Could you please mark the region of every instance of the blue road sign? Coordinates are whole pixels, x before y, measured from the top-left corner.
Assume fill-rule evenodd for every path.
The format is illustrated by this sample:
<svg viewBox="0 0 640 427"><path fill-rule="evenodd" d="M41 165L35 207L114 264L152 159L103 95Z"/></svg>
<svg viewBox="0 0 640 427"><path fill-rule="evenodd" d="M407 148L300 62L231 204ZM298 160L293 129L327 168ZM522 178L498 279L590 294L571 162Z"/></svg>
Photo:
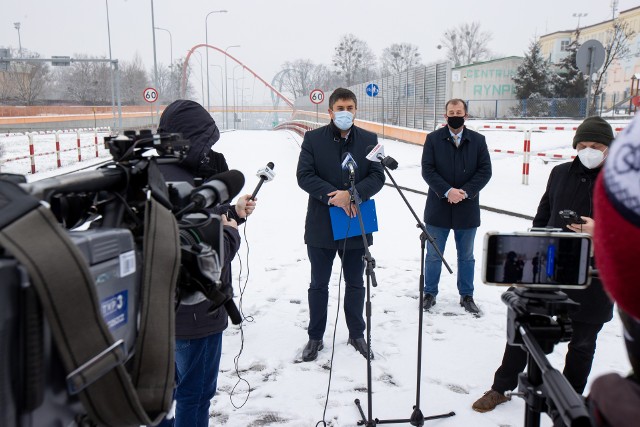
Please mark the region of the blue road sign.
<svg viewBox="0 0 640 427"><path fill-rule="evenodd" d="M366 90L367 95L371 97L376 97L379 93L379 86L374 83L369 83L371 84L367 85Z"/></svg>

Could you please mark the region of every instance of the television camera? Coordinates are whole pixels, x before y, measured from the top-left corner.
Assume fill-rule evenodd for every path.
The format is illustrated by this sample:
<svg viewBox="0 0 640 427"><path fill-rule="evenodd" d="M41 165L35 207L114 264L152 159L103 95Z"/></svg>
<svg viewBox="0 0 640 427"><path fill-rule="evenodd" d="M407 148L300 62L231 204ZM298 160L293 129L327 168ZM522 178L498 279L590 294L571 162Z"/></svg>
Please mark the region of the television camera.
<svg viewBox="0 0 640 427"><path fill-rule="evenodd" d="M550 354L557 343L570 341L572 333L570 314L578 310L579 304L570 299L561 289L585 289L595 273L591 268L592 241L588 234L562 232L558 229L547 229L543 228L524 233L487 233L484 242L483 267L483 281L487 284L512 287L500 297L508 307L507 324L507 338L510 345L519 346L527 352L527 372L519 375L517 393L511 393L525 399L525 427L540 426L540 414L546 412L557 426L565 425L574 427L591 426L589 412L582 398L572 387L565 377L551 365L545 355ZM526 260L531 260L531 268L528 272L522 271Z"/></svg>
<svg viewBox="0 0 640 427"><path fill-rule="evenodd" d="M10 427L58 425L156 425L171 407L174 382L174 309L182 299L210 299L213 310L224 307L234 323L242 321L233 301L231 285L219 282L224 256L221 216L211 213L240 192L245 180L239 171L229 171L207 179L195 176L191 182L165 182L162 172L164 165L180 165L190 146L179 134L156 134L145 130L106 137L104 142L114 161L98 169L26 183L24 176L0 174L0 346L0 425Z"/></svg>

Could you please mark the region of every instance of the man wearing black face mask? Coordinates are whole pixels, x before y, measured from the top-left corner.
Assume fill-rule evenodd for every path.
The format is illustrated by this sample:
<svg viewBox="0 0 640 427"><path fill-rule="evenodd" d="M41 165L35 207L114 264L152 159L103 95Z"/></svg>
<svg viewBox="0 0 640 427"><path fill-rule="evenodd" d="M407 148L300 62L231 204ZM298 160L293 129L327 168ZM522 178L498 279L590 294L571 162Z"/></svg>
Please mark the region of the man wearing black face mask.
<svg viewBox="0 0 640 427"><path fill-rule="evenodd" d="M479 310L473 299L475 262L473 253L475 234L480 222L479 192L488 183L492 173L490 157L484 136L465 127L464 122L467 115L467 105L462 99L451 99L445 105L447 126L428 134L424 146L422 158L422 175L429 187L424 216L427 231L434 238L439 250L443 253L449 233L453 229L457 252L457 285L460 298L460 305L468 312L478 315ZM425 276L423 308L425 312L435 305L442 264L433 246L428 244L425 265Z"/></svg>

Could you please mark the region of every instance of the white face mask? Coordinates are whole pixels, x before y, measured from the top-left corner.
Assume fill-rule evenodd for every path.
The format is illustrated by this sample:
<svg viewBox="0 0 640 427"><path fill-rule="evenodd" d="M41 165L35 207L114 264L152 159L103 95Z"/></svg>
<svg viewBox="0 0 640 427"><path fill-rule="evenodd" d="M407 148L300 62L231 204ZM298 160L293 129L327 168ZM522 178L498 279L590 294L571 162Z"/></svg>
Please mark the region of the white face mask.
<svg viewBox="0 0 640 427"><path fill-rule="evenodd" d="M589 169L593 169L601 165L605 157L604 152L599 150L588 147L578 151L578 156L582 164Z"/></svg>

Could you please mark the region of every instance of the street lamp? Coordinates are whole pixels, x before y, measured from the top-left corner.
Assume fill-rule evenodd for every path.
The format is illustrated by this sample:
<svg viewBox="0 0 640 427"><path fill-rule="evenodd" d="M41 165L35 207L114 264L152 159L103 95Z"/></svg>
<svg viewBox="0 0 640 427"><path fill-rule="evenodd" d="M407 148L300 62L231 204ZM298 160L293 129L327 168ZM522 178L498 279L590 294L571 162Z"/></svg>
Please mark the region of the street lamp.
<svg viewBox="0 0 640 427"><path fill-rule="evenodd" d="M14 28L18 31L19 45L19 50L18 54L21 58L22 56L21 50L22 52L21 43L20 29L21 23L19 22L14 22Z"/></svg>
<svg viewBox="0 0 640 427"><path fill-rule="evenodd" d="M224 113L225 121L225 128L228 128L228 84L227 61L227 51L232 48L238 48L241 46L239 45L234 45L226 47L225 52L224 60L225 74L225 115Z"/></svg>
<svg viewBox="0 0 640 427"><path fill-rule="evenodd" d="M578 18L577 27L578 31L580 28L580 18L588 16L588 13L573 13L572 16Z"/></svg>
<svg viewBox="0 0 640 427"><path fill-rule="evenodd" d="M237 106L237 96L236 91L237 87L236 83L235 72L237 68L243 68L243 74L244 72L244 66L240 65L237 65L233 67L232 78L234 82L233 92L234 110L234 129L236 129ZM238 80L242 80L243 88L244 86L244 73L243 75L240 79L239 77Z"/></svg>
<svg viewBox="0 0 640 427"><path fill-rule="evenodd" d="M155 1L151 0L151 14L152 32L153 46L154 68L154 87L158 90L158 82L157 61L156 48L155 27L154 6L154 2ZM155 102L156 106L156 116L159 116L159 107L158 102L160 101L158 100ZM162 94L159 94L158 98L162 98ZM152 118L152 127L153 125L153 116Z"/></svg>
<svg viewBox="0 0 640 427"><path fill-rule="evenodd" d="M199 58L198 58L201 68L201 82L202 90L201 88L202 98L202 103L203 107L205 104L205 99L204 82L204 78L203 65L202 56L200 51L194 51L194 55L196 52L199 56Z"/></svg>
<svg viewBox="0 0 640 427"><path fill-rule="evenodd" d="M209 85L209 71L208 50L208 46L204 49L206 49L206 55L207 77L207 109L210 109ZM215 10L217 11L212 11L207 14L205 18L205 44L209 45L208 44L208 25L207 21L209 16L210 15L214 13L227 13L227 10Z"/></svg>
<svg viewBox="0 0 640 427"><path fill-rule="evenodd" d="M173 64L172 43L172 37L171 32L167 29L159 27L153 27L157 30L160 30L165 31L169 34L170 40L170 68Z"/></svg>
<svg viewBox="0 0 640 427"><path fill-rule="evenodd" d="M221 103L222 105L224 100L223 91L224 86L223 81L223 73L222 66L214 64L213 64L209 66L211 67L215 67L219 69L220 73L220 82L221 84L219 88L219 92L221 99ZM224 116L223 118L223 124L224 122Z"/></svg>
<svg viewBox="0 0 640 427"><path fill-rule="evenodd" d="M106 11L107 25L108 35L109 57L110 62L109 64L110 68L111 84L112 105L113 127L116 130L115 101L115 92L114 75L112 54L110 32L110 28L109 9L108 0L105 0ZM120 129L122 129L122 118L120 113L119 120Z"/></svg>

